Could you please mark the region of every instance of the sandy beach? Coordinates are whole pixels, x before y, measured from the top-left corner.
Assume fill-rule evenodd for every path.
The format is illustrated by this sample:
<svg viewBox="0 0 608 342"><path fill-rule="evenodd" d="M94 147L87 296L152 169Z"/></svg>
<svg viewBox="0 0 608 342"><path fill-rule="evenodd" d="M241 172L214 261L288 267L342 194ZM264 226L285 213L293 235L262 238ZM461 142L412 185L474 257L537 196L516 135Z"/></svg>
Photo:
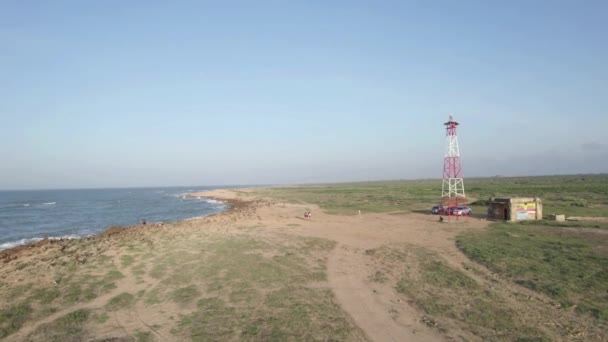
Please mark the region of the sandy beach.
<svg viewBox="0 0 608 342"><path fill-rule="evenodd" d="M233 209L220 214L170 224L112 228L95 237L66 241L48 241L0 253L0 307L5 308L0 334L8 341L136 341L237 340L400 341L440 341L456 339L480 340L479 336L454 320L435 321L395 288L395 281L401 274L398 268L404 266L414 275L423 258L434 258L468 275L510 309L525 313L526 321L570 321L571 325L586 324L574 316L552 310L555 303L544 296L507 282L468 260L456 247L454 239L459 232L484 229L488 222L471 217L448 225L438 222L436 216L409 212L367 213L351 216L328 215L312 204L293 204L252 196L247 189L221 190L191 194L226 201ZM403 245L408 247L406 255L396 253ZM308 209L313 213L309 221L303 215ZM543 333L556 337L550 328Z"/></svg>
<svg viewBox="0 0 608 342"><path fill-rule="evenodd" d="M182 341L309 342L416 341L477 342L608 342L608 95L608 19L608 1L447 1L436 3L421 1L366 2L362 1L8 1L0 1L0 85L0 342L165 342Z"/></svg>

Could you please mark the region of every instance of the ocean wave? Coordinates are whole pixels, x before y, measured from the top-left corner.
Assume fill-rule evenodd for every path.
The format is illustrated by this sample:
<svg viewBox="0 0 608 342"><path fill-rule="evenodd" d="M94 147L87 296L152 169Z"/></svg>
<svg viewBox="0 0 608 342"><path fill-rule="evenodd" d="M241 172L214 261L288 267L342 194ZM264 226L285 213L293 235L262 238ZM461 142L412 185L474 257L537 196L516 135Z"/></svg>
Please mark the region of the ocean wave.
<svg viewBox="0 0 608 342"><path fill-rule="evenodd" d="M36 238L32 238L26 239L26 238L14 241L7 242L0 244L0 251L8 249L19 246L31 244L44 240L46 238L37 237ZM47 239L52 240L73 239L77 239L81 238L81 236L70 234L72 235L68 235L56 237L47 237Z"/></svg>
<svg viewBox="0 0 608 342"><path fill-rule="evenodd" d="M211 204L224 204L223 202L218 200L212 199L205 199L204 201Z"/></svg>
<svg viewBox="0 0 608 342"><path fill-rule="evenodd" d="M55 202L44 202L46 203L42 203L42 205L54 205L57 203Z"/></svg>
<svg viewBox="0 0 608 342"><path fill-rule="evenodd" d="M24 203L26 204L16 204L5 206L0 207L0 210L6 210L19 208L28 207L31 205L28 203Z"/></svg>

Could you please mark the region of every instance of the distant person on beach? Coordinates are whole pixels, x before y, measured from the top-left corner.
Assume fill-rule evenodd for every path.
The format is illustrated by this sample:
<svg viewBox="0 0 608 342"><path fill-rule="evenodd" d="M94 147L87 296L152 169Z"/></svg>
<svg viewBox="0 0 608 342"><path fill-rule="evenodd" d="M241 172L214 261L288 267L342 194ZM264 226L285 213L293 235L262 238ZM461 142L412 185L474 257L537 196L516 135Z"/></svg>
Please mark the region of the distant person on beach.
<svg viewBox="0 0 608 342"><path fill-rule="evenodd" d="M304 217L305 219L310 220L311 220L312 214L310 211L306 211L308 212L305 212Z"/></svg>
<svg viewBox="0 0 608 342"><path fill-rule="evenodd" d="M145 219L142 219L141 222L142 225L146 225L146 223L147 223Z"/></svg>

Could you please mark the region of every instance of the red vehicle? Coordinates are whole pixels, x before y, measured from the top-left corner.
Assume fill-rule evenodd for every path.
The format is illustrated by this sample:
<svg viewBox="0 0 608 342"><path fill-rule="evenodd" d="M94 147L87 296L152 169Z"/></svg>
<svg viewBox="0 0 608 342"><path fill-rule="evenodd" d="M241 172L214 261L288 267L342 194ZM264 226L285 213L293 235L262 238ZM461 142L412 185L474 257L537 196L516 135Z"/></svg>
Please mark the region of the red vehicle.
<svg viewBox="0 0 608 342"><path fill-rule="evenodd" d="M456 207L451 207L450 209L450 213L451 215L462 216L468 216L472 214L472 209L468 206L460 206Z"/></svg>
<svg viewBox="0 0 608 342"><path fill-rule="evenodd" d="M472 214L472 209L468 206L453 206L449 208L444 207L440 205L437 205L432 207L431 212L432 214L443 215L464 216L468 216Z"/></svg>

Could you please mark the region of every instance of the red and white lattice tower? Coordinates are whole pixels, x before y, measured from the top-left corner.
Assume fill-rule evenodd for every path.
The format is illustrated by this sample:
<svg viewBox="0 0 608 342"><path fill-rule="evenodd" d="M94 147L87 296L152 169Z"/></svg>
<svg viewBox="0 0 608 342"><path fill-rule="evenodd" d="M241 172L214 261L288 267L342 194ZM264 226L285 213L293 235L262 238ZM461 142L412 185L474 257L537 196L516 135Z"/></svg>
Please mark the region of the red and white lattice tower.
<svg viewBox="0 0 608 342"><path fill-rule="evenodd" d="M460 213L456 209L460 206L466 205L466 201L460 154L457 136L457 126L460 124L454 120L450 113L449 122L443 123L446 127L446 143L444 157L442 189L441 205L443 209L440 213L449 217L455 215L457 219Z"/></svg>

